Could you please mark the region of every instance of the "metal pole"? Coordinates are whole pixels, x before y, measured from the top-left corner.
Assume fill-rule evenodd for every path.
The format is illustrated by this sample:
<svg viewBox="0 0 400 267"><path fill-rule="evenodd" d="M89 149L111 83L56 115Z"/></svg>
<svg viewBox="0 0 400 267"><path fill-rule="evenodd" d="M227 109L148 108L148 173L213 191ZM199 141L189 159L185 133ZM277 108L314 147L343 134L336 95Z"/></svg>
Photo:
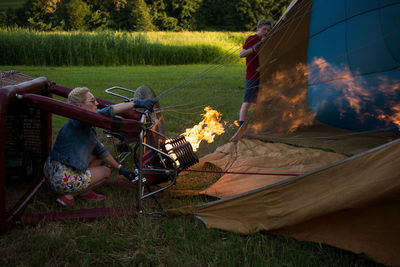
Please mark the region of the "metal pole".
<svg viewBox="0 0 400 267"><path fill-rule="evenodd" d="M142 206L141 204L143 192L142 191L143 168L143 154L144 148L143 143L144 133L144 129L142 128L139 135L139 166L137 166L138 168L139 173L138 190L138 209L139 213L142 213ZM145 114L143 114L141 120L142 125L144 125L145 119L146 118Z"/></svg>

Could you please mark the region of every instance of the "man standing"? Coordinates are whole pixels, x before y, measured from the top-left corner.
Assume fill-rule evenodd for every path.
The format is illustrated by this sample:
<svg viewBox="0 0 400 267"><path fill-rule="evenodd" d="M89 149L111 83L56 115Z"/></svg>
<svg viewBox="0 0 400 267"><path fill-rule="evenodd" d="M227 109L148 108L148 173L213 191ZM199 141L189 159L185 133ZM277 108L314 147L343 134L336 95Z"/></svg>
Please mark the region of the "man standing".
<svg viewBox="0 0 400 267"><path fill-rule="evenodd" d="M259 84L259 71L258 73L259 63L258 54L263 38L268 34L272 27L272 22L267 19L263 19L258 22L257 27L257 33L247 38L239 55L241 58L246 57L246 74L245 93L243 102L240 110L239 119L239 126L241 126L245 121L250 104L256 102Z"/></svg>

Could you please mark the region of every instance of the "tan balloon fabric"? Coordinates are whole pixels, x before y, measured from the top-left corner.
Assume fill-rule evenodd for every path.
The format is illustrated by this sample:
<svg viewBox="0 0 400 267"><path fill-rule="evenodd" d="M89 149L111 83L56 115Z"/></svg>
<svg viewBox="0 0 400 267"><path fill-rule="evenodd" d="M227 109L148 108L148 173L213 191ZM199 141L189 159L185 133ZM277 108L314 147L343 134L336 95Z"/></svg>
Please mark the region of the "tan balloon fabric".
<svg viewBox="0 0 400 267"><path fill-rule="evenodd" d="M288 132L284 133L280 132L265 132L258 134L254 134L249 131L244 134L244 137L251 138L256 138L260 140L271 142L281 142L302 147L317 148L351 156L361 153L399 138L396 134L389 132L355 132L338 128L321 123L318 121L314 121L313 125L300 127L293 132Z"/></svg>
<svg viewBox="0 0 400 267"><path fill-rule="evenodd" d="M219 167L224 171L251 173L279 173L292 174L304 173L347 158L343 155L324 151L319 149L301 148L281 143L267 143L257 140L243 139L238 142L230 142L220 147L213 153L201 159L199 165L213 164ZM225 174L214 184L200 193L221 198L232 196L269 185L284 180L294 175L281 176L277 175L257 175L235 174Z"/></svg>
<svg viewBox="0 0 400 267"><path fill-rule="evenodd" d="M306 125L312 125L314 118L308 108L307 92L308 94L307 71L308 28L310 17L310 13L312 5L312 1L308 0L303 0L294 5L283 20L276 26L267 40L261 48L259 56L260 62L260 90L256 105L254 114L250 116L251 123L249 124L248 131L254 134L263 134L266 132L283 132L292 131L301 126Z"/></svg>
<svg viewBox="0 0 400 267"><path fill-rule="evenodd" d="M246 234L256 231L269 231L290 235L301 240L307 240L321 242L362 254L375 261L390 265L400 266L400 255L398 251L400 244L400 175L398 170L400 165L400 139L321 169L311 172L299 177L292 177L272 185L210 203L193 207L184 207L169 211L170 214L195 214L210 227Z"/></svg>

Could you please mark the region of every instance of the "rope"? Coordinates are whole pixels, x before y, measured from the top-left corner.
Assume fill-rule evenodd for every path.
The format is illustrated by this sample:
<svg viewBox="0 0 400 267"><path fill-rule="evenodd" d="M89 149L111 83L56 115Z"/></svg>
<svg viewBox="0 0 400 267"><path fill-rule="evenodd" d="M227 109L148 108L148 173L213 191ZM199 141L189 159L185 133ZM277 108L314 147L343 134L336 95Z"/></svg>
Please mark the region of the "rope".
<svg viewBox="0 0 400 267"><path fill-rule="evenodd" d="M355 53L361 49L370 45L384 38L387 38L400 31L400 29L396 29L392 31L381 37L376 38L372 39L368 42L363 44L358 47L344 53L339 54L333 57L328 58L325 62L318 65L314 63L308 64L307 67L307 72L311 72L323 66L329 66L329 61L331 61L338 58L346 55ZM259 84L259 86L264 85L268 85L274 82L281 80L287 79L296 75L300 71L295 71L288 73L284 76ZM342 79L343 77L337 76L334 78L332 78L328 80L324 80L323 82L328 82ZM358 74L356 73L352 75L355 77L360 76L365 74ZM317 82L313 82L315 83L310 83L311 87L313 85L320 84ZM390 69L386 70L387 71L399 68L395 67ZM260 67L264 67L267 63L265 63ZM370 74L372 73L367 73Z"/></svg>
<svg viewBox="0 0 400 267"><path fill-rule="evenodd" d="M277 28L273 28L273 30L268 36L267 42L269 41L273 35L283 30L287 31L290 25L300 19L304 19L304 17L312 10L309 8L311 4L305 5L299 8L293 16L286 20ZM206 74L221 67L228 62L233 59L231 56L230 60L228 56L225 55L219 58L225 59L224 64L220 64L220 66L213 66L214 69L210 68L206 69L201 72L202 76L194 77L194 79L187 81L182 87L189 85L192 82L203 77ZM187 106L196 103L209 99L215 99L215 96L210 96L188 103L164 107L163 110L167 111L169 109ZM395 30L382 37L379 37L352 50L347 52L348 53L354 53L360 49L373 43L381 39L394 34L400 30ZM261 84L258 86L264 85L264 86L283 79L287 79L298 74L300 71L293 71L288 73L283 77L274 79L274 81L271 80ZM274 52L283 39L283 36L286 36L286 31L282 36L278 42L269 54L268 58L271 58ZM307 67L307 72L310 72L322 66L321 65L309 64ZM329 65L329 61L342 56L346 54L345 52L336 56L330 58L326 60L325 65ZM236 93L243 91L238 89L238 91L230 92L219 97L222 97L228 95L232 95ZM303 11L306 10L308 11L299 16L299 12ZM267 59L264 64L260 67L264 67L268 63ZM180 113L177 109L170 111L173 112ZM341 77L337 77L334 79L338 79ZM300 23L296 25L297 28ZM265 46L262 46L262 50ZM179 89L178 87L174 91ZM314 83L310 84L313 85ZM173 91L169 92L172 93ZM357 76L357 74L354 75Z"/></svg>
<svg viewBox="0 0 400 267"><path fill-rule="evenodd" d="M400 31L400 29L396 29L378 38L372 39L368 42L363 44L358 47L344 53L339 54L333 57L326 59L325 63L321 65L313 64L307 64L307 72L311 72L319 67L329 65L329 61L331 61L338 58L346 55L355 53L359 50L372 44L378 41L379 40L386 38ZM288 74L283 77L274 79L274 81L280 80L286 79L293 76L297 74L298 71L292 71L294 72ZM259 85L266 85L273 82L273 81L269 81L261 84ZM268 60L266 60L264 64L259 68L261 68L268 64ZM340 76L339 78L333 79L331 80L336 80L341 78ZM354 74L354 76L358 76L360 75ZM329 80L324 80L324 82L325 82ZM313 85L315 84L310 84Z"/></svg>
<svg viewBox="0 0 400 267"><path fill-rule="evenodd" d="M400 31L400 29L396 29L385 35L384 36L373 39L369 42L365 43L362 45L352 50L337 55L333 57L328 58L325 62L318 65L314 63L308 64L307 65L307 72L311 72L321 67L330 65L329 61L331 61L338 58L346 55L347 54L351 54L355 53L359 50L372 44L384 38L386 38ZM289 78L293 77L298 74L300 70L298 71L294 71L290 72L283 76L279 78L262 83L259 84L259 86L264 85L268 85L274 82L282 80L286 80ZM323 80L324 83L327 82L338 80L339 80L345 77L338 76L337 77L329 79ZM353 75L353 77L357 77L365 74L356 73L351 75ZM322 82L316 82L308 84L312 86L320 83ZM398 69L398 67L396 67L391 69L385 70L388 71L394 69ZM367 73L370 74L372 73Z"/></svg>
<svg viewBox="0 0 400 267"><path fill-rule="evenodd" d="M203 70L197 73L196 73L189 77L194 77L197 79L191 79L189 80L187 79L183 81L179 84L171 88L160 94L157 98L157 99L161 99L160 98L168 95L179 89L182 89L188 86L192 82L201 78L207 73L212 71L213 66L209 66L211 67L207 67ZM232 47L222 55L207 65L211 65L215 64L218 68L218 65L225 65L229 63L234 59L237 57L233 57L234 53L240 49L241 47L238 48L234 50L229 55L229 51L238 46L244 41L240 40L239 42ZM229 56L232 56L230 60L226 60L225 62L217 64L219 62L220 62L225 58ZM276 21L275 16L279 15L276 11L275 14L271 14L272 18L273 16ZM200 77L195 77L196 75L201 76L199 75L203 73L205 73Z"/></svg>
<svg viewBox="0 0 400 267"><path fill-rule="evenodd" d="M262 173L250 172L244 172L224 171L219 171L203 170L183 169L179 169L168 168L164 169L155 169L158 170L172 170L181 171L194 172L209 173L228 174L236 174L253 175L257 175L276 176L299 176L303 174L295 173L268 173L260 172Z"/></svg>
<svg viewBox="0 0 400 267"><path fill-rule="evenodd" d="M192 82L201 78L206 74L215 68L219 68L219 65L225 65L227 60L224 59L230 56L233 58L232 56L240 47L229 54L229 51L240 44L242 40L236 44L232 47L226 52L218 58L214 60L215 61L208 64L209 67L207 67L199 72L196 73L190 76L179 84L173 87L162 93L158 96L158 100L159 99L173 93L174 92L180 89L182 89L188 86ZM218 63L222 61L225 60L225 62L221 63ZM188 78L193 78L191 79Z"/></svg>
<svg viewBox="0 0 400 267"><path fill-rule="evenodd" d="M169 111L167 110L171 108L183 107L188 105L192 105L196 103L202 102L211 98L212 97L205 97L198 100L183 104L173 105L165 107L163 107L163 110ZM213 100L220 98L230 95L233 95L244 91L240 89L237 89L235 90L219 96L213 96L212 99L215 99ZM200 106L204 106L208 104L202 104L204 105L200 105Z"/></svg>
<svg viewBox="0 0 400 267"><path fill-rule="evenodd" d="M185 121L192 123L193 123L193 120L180 117L176 115L174 115L170 113L168 115L180 120Z"/></svg>
<svg viewBox="0 0 400 267"><path fill-rule="evenodd" d="M304 137L290 137L272 136L264 135L250 134L250 136L254 137L270 139L281 140L300 140L321 139L332 139L340 137L344 137L372 133L386 132L398 128L396 127L388 127L388 128L373 130L364 131L358 132L354 132L350 133L333 135L327 136Z"/></svg>
<svg viewBox="0 0 400 267"><path fill-rule="evenodd" d="M295 14L285 23L276 30L271 33L268 37L266 41L266 42L270 41L273 35L284 29L281 28L285 28L284 32L278 41L274 46L272 50L269 54L263 65L259 66L260 69L264 67L270 60L280 45L287 33L289 29L289 26L295 22L299 19L301 21L296 24L296 25L295 29L291 31L290 37L291 36L295 33L301 22L311 10L312 2L311 2L307 5L305 5L297 10ZM306 10L308 11L299 16L297 15L301 12L299 11L304 11ZM263 45L257 55L261 52L262 49L265 49L266 45ZM258 57L255 57L251 60L253 60Z"/></svg>
<svg viewBox="0 0 400 267"><path fill-rule="evenodd" d="M237 57L233 57L234 53L235 52L242 48L240 47L235 50L227 56L225 55L221 56L222 59L227 58L225 61L213 67L208 67L207 69L200 72L196 78L196 74L192 75L194 78L188 81L183 85L180 88L177 86L161 94L159 98L162 96L165 96L179 89L182 89L186 87L191 83L199 79L204 77L208 72L214 71L233 61ZM288 20L275 30L271 32L268 36L268 40L275 34L283 29L288 30L288 26L295 22L298 18L303 19L306 15L297 16L298 13L303 10L309 8L310 4L308 6L302 7L298 10L297 10L295 15ZM201 101L216 97L207 97L193 102L172 106L169 107L174 107L185 106L200 102ZM271 55L279 45L281 41L278 42L278 43L270 54ZM238 45L239 43L228 50L226 54L232 49ZM279 39L282 40L285 34ZM298 27L299 23L295 26ZM227 57L230 56L230 58ZM293 34L294 30L292 33ZM220 58L217 59L216 61Z"/></svg>
<svg viewBox="0 0 400 267"><path fill-rule="evenodd" d="M198 73L196 73L189 77L193 77L195 78L189 80L187 79L182 82L176 86L166 91L159 95L158 99L172 93L177 90L180 89L184 88L194 81L201 78L206 74L209 72L211 72L213 67L212 66L203 70ZM240 47L229 54L229 51L243 42L243 40L242 40L236 44L228 50L225 54L214 60L215 64L219 63L219 65L225 65L231 62L236 57L232 57L233 54L240 49L242 48ZM279 29L274 31L274 33L275 33L279 31L284 27L280 27ZM228 58L225 62L220 63L224 58ZM298 13L304 6L297 11L297 13ZM217 66L213 68L219 68L218 64ZM181 84L185 82L187 82L185 84L181 85ZM210 65L214 64L213 62L208 65ZM283 25L287 26L288 22L286 25L284 23ZM229 61L229 56L231 56L230 60ZM292 24L293 22L293 18L291 22ZM200 77L200 74L204 74L202 75ZM198 77L195 76L198 75Z"/></svg>

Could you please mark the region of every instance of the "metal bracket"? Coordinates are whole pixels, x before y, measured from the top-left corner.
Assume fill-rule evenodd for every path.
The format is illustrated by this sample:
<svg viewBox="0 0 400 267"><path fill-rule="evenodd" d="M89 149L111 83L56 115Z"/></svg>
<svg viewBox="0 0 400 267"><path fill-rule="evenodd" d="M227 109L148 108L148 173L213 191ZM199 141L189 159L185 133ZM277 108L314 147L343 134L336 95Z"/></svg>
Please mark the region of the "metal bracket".
<svg viewBox="0 0 400 267"><path fill-rule="evenodd" d="M132 100L133 98L133 96L136 91L122 87L118 86L113 86L113 87L106 89L105 92L111 95L119 97L124 99L128 101ZM132 93L132 97L130 98L120 94L114 92L112 92L116 90L121 90L127 92Z"/></svg>

